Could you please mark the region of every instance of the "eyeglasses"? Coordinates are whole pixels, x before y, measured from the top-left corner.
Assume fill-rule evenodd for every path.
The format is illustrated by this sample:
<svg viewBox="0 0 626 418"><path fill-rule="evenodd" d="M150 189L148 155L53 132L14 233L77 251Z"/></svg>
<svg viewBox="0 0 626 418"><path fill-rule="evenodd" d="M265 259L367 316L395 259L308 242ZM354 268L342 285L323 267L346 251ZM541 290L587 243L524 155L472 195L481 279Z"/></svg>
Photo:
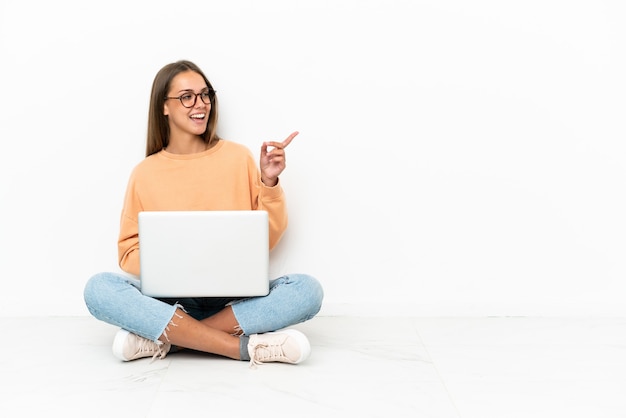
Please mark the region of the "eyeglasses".
<svg viewBox="0 0 626 418"><path fill-rule="evenodd" d="M176 97L164 97L165 100L170 99L178 99L185 108L191 108L196 105L198 95L204 104L210 104L214 97L216 92L215 90L210 89L199 93L188 92Z"/></svg>

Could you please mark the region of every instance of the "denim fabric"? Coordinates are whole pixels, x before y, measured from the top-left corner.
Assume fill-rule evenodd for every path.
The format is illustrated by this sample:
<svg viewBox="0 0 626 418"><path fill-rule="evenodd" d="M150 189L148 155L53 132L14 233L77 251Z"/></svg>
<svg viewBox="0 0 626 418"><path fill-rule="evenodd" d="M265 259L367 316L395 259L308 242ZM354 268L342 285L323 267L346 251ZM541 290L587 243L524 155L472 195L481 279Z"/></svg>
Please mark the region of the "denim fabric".
<svg viewBox="0 0 626 418"><path fill-rule="evenodd" d="M270 282L270 293L266 296L242 299L222 298L176 298L158 299L143 295L138 288L136 280L122 274L106 272L97 274L90 278L84 289L84 300L89 311L95 318L127 330L148 339L155 341L162 335L174 315L176 309L179 304L193 317L200 320L217 313L228 304L232 305L233 312L243 333L247 335L277 330L312 318L319 312L323 298L323 290L318 281L309 275L293 274L283 276Z"/></svg>
<svg viewBox="0 0 626 418"><path fill-rule="evenodd" d="M310 276L302 274L293 274L283 276L270 282L270 292L267 296L244 299L232 303L233 312L244 334L248 335L278 330L294 324L309 320L317 314L321 307L323 296L323 290L317 280Z"/></svg>

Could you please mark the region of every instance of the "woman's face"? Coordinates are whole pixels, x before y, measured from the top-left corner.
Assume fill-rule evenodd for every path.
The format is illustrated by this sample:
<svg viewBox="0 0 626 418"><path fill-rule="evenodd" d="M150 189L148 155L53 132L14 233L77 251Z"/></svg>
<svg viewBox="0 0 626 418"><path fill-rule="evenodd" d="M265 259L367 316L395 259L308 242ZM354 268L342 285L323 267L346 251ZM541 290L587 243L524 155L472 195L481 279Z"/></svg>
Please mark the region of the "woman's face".
<svg viewBox="0 0 626 418"><path fill-rule="evenodd" d="M170 132L171 136L183 134L201 135L206 131L211 107L209 99L209 89L202 76L196 72L190 71L186 71L179 74L173 78L167 96L164 106L164 115L168 116L169 122Z"/></svg>

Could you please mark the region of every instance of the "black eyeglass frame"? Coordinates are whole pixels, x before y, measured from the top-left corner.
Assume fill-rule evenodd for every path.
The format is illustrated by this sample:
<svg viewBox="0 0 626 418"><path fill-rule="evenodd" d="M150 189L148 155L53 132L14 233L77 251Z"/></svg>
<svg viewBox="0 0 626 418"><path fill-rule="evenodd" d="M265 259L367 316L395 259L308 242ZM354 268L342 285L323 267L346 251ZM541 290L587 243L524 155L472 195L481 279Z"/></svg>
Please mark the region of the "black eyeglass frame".
<svg viewBox="0 0 626 418"><path fill-rule="evenodd" d="M210 89L200 92L201 93L187 92L180 95L181 96L171 97L165 96L163 100L174 99L178 99L183 107L188 108L193 108L197 102L198 95L204 104L211 104L216 94L216 90ZM186 106L183 102L183 97L189 95L189 96L193 95L194 97L193 102L190 106ZM206 102L201 96L208 93L208 98L209 102Z"/></svg>

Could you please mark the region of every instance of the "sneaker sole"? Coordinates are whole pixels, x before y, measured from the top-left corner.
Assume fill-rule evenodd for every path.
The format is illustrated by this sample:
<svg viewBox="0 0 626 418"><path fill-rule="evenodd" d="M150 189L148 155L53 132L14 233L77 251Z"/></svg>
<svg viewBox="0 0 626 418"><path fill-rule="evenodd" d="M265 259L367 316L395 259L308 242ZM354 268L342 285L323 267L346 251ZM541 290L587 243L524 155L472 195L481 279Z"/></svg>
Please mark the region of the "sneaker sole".
<svg viewBox="0 0 626 418"><path fill-rule="evenodd" d="M297 330L293 329L287 329L280 331L277 333L283 333L289 335L296 340L301 348L301 355L293 364L299 363L303 361L309 357L311 350L309 341L305 335L301 332Z"/></svg>
<svg viewBox="0 0 626 418"><path fill-rule="evenodd" d="M123 329L120 329L117 333L114 339L112 349L114 356L123 361L129 361L123 355L124 344L130 332Z"/></svg>

